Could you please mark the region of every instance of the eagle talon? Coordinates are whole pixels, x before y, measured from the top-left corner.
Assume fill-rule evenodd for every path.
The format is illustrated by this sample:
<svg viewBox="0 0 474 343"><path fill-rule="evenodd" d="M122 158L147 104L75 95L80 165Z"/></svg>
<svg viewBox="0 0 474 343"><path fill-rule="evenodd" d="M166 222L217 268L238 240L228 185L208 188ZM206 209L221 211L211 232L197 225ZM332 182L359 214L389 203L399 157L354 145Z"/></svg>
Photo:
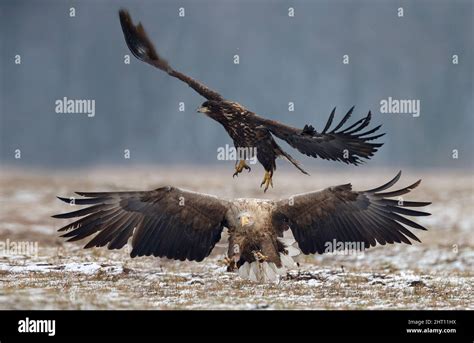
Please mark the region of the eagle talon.
<svg viewBox="0 0 474 343"><path fill-rule="evenodd" d="M261 188L264 184L265 185L264 192L265 193L268 189L270 185L273 189L273 183L272 179L273 173L272 171L266 171L264 177L263 181L261 182L260 186Z"/></svg>
<svg viewBox="0 0 474 343"><path fill-rule="evenodd" d="M268 260L268 256L264 255L259 251L254 251L253 253L254 257L257 262L263 262L267 260Z"/></svg>
<svg viewBox="0 0 474 343"><path fill-rule="evenodd" d="M221 262L226 266L227 266L227 271L229 272L233 272L236 268L237 270L237 264L234 259L232 259L226 256Z"/></svg>
<svg viewBox="0 0 474 343"><path fill-rule="evenodd" d="M301 129L292 127L276 121L260 117L235 101L226 100L221 94L197 80L174 69L156 50L152 42L141 23L135 24L127 10L121 9L119 13L120 21L125 40L129 49L137 59L150 65L185 83L207 100L200 105L196 111L222 124L237 149L243 148L248 155L239 155L239 159L251 157L250 151L254 152L258 148L257 160L263 158L264 162L259 161L265 168L275 170L275 161L278 156L285 157L292 165L303 173L309 175L292 156L287 153L275 142L274 137L286 141L293 148L306 155L327 160L336 160L349 164L358 165L364 160L369 160L383 144L372 142L381 137L386 133L379 134L380 125L373 128L365 130L369 125L373 114L368 112L367 116L349 126L344 124L349 120L354 110L354 106L349 110L334 128L331 128L335 114L335 107L331 112L325 126L321 131L317 131L312 125L307 124ZM241 168L250 169L241 165L237 170L237 162L234 177L241 172ZM346 156L350 149L350 154Z"/></svg>
<svg viewBox="0 0 474 343"><path fill-rule="evenodd" d="M237 164L236 162L235 171L233 175L233 179L236 175L238 178L238 174L242 172L244 168L245 169L248 170L249 173L251 170L251 168L246 164L245 160L240 160Z"/></svg>

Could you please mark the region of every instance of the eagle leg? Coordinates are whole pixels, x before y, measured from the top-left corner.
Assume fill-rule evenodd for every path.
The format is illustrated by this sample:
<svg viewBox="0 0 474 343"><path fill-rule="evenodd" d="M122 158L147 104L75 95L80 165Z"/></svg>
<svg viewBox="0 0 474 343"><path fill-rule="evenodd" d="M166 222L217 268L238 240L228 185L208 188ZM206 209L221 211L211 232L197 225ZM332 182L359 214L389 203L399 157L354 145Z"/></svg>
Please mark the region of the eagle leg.
<svg viewBox="0 0 474 343"><path fill-rule="evenodd" d="M267 260L268 258L269 257L264 255L259 251L253 251L253 253L255 260L259 262L263 262Z"/></svg>
<svg viewBox="0 0 474 343"><path fill-rule="evenodd" d="M226 256L223 260L222 262L226 267L227 265L227 272L232 272L238 268L237 264L235 260Z"/></svg>
<svg viewBox="0 0 474 343"><path fill-rule="evenodd" d="M265 185L264 192L265 193L269 187L270 185L273 189L273 180L272 182L273 171L266 171L264 177L263 181L262 181L260 186L261 188L264 184Z"/></svg>
<svg viewBox="0 0 474 343"><path fill-rule="evenodd" d="M244 168L245 169L248 170L249 173L251 170L251 168L246 164L245 160L241 160L237 162L236 161L235 169L235 173L234 171L233 177L238 176L238 174L242 172Z"/></svg>

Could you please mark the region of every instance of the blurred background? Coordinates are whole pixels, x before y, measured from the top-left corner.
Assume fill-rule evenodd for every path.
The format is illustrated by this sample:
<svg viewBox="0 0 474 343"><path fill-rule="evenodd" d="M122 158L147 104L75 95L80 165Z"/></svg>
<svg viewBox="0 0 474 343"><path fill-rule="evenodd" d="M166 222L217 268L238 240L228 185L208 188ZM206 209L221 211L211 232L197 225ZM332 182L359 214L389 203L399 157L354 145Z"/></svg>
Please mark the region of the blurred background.
<svg viewBox="0 0 474 343"><path fill-rule="evenodd" d="M220 125L194 111L204 100L185 84L131 57L130 64L124 64L124 55L129 54L120 27L117 11L122 7L128 8L136 22L141 21L159 51L176 69L201 81L230 99L237 101L259 114L298 127L310 122L321 131L334 105L339 119L355 104L354 121L372 111L375 125L382 124L387 135L380 140L386 143L370 162L360 168L366 170L377 167L400 168L472 168L474 159L473 147L473 2L468 0L440 1L253 1L129 1L44 1L4 0L1 4L0 38L1 50L1 125L0 158L2 165L23 168L35 167L61 169L107 165L131 166L180 164L233 166L233 162L224 162L216 160L217 148L232 142ZM421 100L421 115L415 118L407 114L380 114L380 101L388 98ZM95 118L82 114L56 114L55 101L62 98L96 100ZM301 155L282 142L283 146L311 170L322 168L353 169L340 163L317 160ZM288 17L288 7L294 7L294 17ZM15 159L15 149L21 149L21 159ZM459 159L452 159L453 148L458 150ZM459 64L452 64L452 55L458 55ZM179 112L179 102L185 103L185 112ZM294 102L294 112L288 111L288 102ZM124 159L124 149L130 150L130 159ZM185 17L179 17L179 7L184 7ZM404 17L398 17L398 7L403 7ZM21 55L21 64L15 64L15 55ZM342 64L345 54L349 55L349 64ZM70 17L70 7L75 8L75 17ZM236 53L241 64L233 64Z"/></svg>
<svg viewBox="0 0 474 343"><path fill-rule="evenodd" d="M474 222L472 206L474 200L473 31L473 4L472 0L435 1L342 1L235 1L183 1L1 0L0 11L0 248L12 243L26 242L38 246L37 254L0 252L0 309L193 309L303 308L308 309L473 309ZM423 183L405 199L434 202L426 210L434 215L416 218L428 231L413 230L423 243L374 247L361 257L324 255L301 257L300 267L278 285L257 285L239 280L219 263L226 251L226 231L209 258L202 263L173 261L150 257L130 259L128 250L82 249L86 241L66 242L56 230L67 223L50 217L73 209L56 199L57 195L72 196L74 191L148 190L167 184L224 197L262 197L274 199L351 181L356 190L373 188L389 180L402 168L403 174L398 186L407 186L422 177ZM368 163L358 167L306 157L282 142L283 147L302 163L311 176L306 176L281 159L273 179L275 187L264 194L259 186L264 169L258 165L233 180L234 161L217 161L217 149L233 142L219 124L195 112L204 99L183 83L131 57L129 65L123 59L130 54L123 37L118 17L118 8L128 8L135 22L141 21L158 50L178 70L193 77L261 115L300 128L309 122L320 132L334 106L339 120L351 106L356 105L351 124L371 110L373 114L372 128L381 123L387 135L378 140L385 144ZM65 98L95 100L95 117L84 114L57 114L55 101ZM420 101L420 116L380 113L380 102L389 98ZM294 17L288 17L289 6L294 8ZM348 55L350 64L343 64L343 55ZM179 103L185 103L185 112L179 111ZM184 8L185 17L178 16L180 7ZM294 112L289 111L288 103L294 103ZM239 55L239 64L234 64L234 55ZM457 55L458 64L453 64L453 55Z"/></svg>

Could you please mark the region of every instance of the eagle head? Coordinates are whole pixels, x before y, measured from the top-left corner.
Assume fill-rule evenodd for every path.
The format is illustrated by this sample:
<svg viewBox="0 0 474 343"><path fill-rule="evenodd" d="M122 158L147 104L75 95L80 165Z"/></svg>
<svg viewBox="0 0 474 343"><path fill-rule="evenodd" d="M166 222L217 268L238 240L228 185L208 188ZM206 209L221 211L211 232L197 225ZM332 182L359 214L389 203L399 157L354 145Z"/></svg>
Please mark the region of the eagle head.
<svg viewBox="0 0 474 343"><path fill-rule="evenodd" d="M237 217L238 220L241 226L244 227L252 226L254 224L254 220L252 215L248 212L241 212Z"/></svg>
<svg viewBox="0 0 474 343"><path fill-rule="evenodd" d="M212 101L205 101L197 110L197 112L205 114L214 113L218 113L220 109L218 102Z"/></svg>

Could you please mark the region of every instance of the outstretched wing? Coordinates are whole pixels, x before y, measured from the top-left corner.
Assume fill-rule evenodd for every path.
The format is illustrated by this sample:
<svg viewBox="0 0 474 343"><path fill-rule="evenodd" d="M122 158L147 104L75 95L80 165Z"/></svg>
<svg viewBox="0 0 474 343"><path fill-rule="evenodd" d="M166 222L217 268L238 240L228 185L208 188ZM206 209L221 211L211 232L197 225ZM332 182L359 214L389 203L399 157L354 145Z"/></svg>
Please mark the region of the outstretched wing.
<svg viewBox="0 0 474 343"><path fill-rule="evenodd" d="M348 243L364 243L363 248L375 246L377 242L382 245L389 243L402 243L412 244L408 238L418 241L420 240L403 225L417 229L426 230L424 227L403 216L427 216L429 213L412 210L406 207L421 207L431 204L427 202L418 202L387 199L391 197L400 196L409 192L420 184L421 180L407 187L395 191L381 192L392 186L399 180L401 172L399 172L394 179L383 185L374 189L359 192L353 191L350 184L327 188L321 191L297 195L286 200L279 201L273 218L276 225L281 225L283 230L290 228L303 253L307 254L328 252L329 243L339 242ZM335 248L333 243L331 248Z"/></svg>
<svg viewBox="0 0 474 343"><path fill-rule="evenodd" d="M119 12L120 21L126 42L133 55L140 60L166 72L171 76L175 77L186 83L202 96L210 100L214 100L218 101L223 100L223 97L218 93L210 89L206 86L198 81L175 70L168 64L168 62L159 56L147 35L141 23L135 26L128 11L121 9Z"/></svg>
<svg viewBox="0 0 474 343"><path fill-rule="evenodd" d="M302 129L295 128L282 124L278 122L259 117L255 118L259 123L264 126L273 134L277 137L284 140L294 148L309 156L322 158L328 160L340 161L357 165L363 161L360 159L369 159L383 143L370 143L385 134L370 135L379 129L381 125L364 132L361 131L370 124L371 116L371 111L366 117L361 119L352 125L343 129L342 128L345 123L350 117L354 108L353 106L334 129L328 131L334 118L336 108L332 111L325 127L321 132L317 132L311 125L307 125Z"/></svg>
<svg viewBox="0 0 474 343"><path fill-rule="evenodd" d="M78 205L92 205L73 212L55 215L54 218L67 218L84 217L63 227L58 231L65 232L61 237L68 237L70 241L76 241L98 233L93 239L88 242L85 248L106 246L110 249L121 249L132 236L132 246L131 257L148 255L184 260L186 259L200 261L209 255L214 246L220 239L225 222L225 215L228 209L228 202L209 195L186 191L172 187L163 187L152 191L92 193L77 192L85 198L78 199L58 198L63 201Z"/></svg>

